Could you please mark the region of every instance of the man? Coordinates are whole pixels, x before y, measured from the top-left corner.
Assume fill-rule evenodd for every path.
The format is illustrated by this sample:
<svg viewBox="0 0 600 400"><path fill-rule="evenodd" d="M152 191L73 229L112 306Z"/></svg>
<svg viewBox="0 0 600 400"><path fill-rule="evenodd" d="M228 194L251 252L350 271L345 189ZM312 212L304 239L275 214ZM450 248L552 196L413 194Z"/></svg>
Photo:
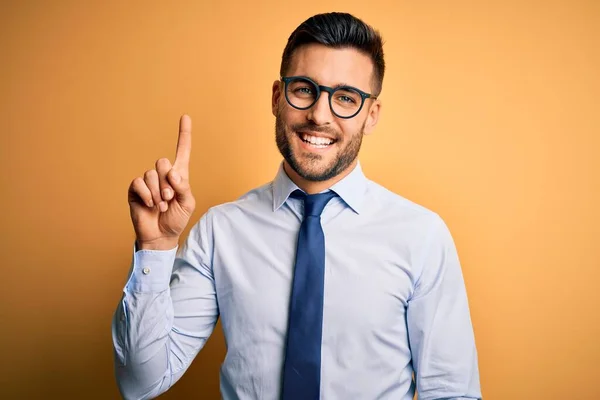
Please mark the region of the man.
<svg viewBox="0 0 600 400"><path fill-rule="evenodd" d="M372 28L350 14L334 13L313 16L299 26L290 37L282 57L281 78L272 87L272 110L276 120L276 143L284 159L273 181L242 196L239 200L209 209L193 227L180 249L178 241L195 207L188 174L191 145L191 119L182 116L175 161L157 160L156 168L135 179L129 189L129 203L137 241L132 268L113 322L116 374L121 393L128 399L152 398L167 390L180 378L206 342L220 316L228 349L221 370L221 392L224 399L412 399L416 388L420 399L480 399L478 362L465 287L456 250L447 227L438 215L391 192L364 177L357 157L363 135L374 131L382 105L379 99L385 69L381 36Z"/></svg>

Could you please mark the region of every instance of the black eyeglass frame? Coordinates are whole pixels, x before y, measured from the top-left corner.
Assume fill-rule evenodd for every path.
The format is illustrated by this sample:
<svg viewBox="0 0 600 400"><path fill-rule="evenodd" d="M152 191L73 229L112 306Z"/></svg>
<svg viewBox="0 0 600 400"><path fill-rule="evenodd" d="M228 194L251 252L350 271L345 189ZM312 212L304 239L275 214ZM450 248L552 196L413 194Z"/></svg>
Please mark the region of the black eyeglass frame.
<svg viewBox="0 0 600 400"><path fill-rule="evenodd" d="M334 88L327 86L318 84L308 77L304 76L289 76L280 78L284 85L285 98L289 105L299 110L306 110L312 107L319 100L320 96L323 91L329 93L329 105L332 113L339 118L346 119L352 118L359 114L363 107L366 99L369 98L375 100L379 97L351 86L342 86ZM308 107L298 107L293 104L288 97L288 86L291 81L303 79L311 83L317 90L315 100ZM334 93L339 90L352 90L358 93L361 97L361 105L355 113L349 116L341 116L334 111L332 104L332 100Z"/></svg>

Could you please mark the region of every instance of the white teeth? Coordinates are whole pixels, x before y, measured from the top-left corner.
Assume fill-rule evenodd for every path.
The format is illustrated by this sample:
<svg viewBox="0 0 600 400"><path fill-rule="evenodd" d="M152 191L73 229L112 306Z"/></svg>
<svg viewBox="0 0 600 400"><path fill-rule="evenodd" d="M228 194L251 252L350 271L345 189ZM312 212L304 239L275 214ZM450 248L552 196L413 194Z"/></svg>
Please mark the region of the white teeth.
<svg viewBox="0 0 600 400"><path fill-rule="evenodd" d="M332 141L334 140L328 138L316 137L304 134L302 137L303 140L315 145L328 145L334 142Z"/></svg>

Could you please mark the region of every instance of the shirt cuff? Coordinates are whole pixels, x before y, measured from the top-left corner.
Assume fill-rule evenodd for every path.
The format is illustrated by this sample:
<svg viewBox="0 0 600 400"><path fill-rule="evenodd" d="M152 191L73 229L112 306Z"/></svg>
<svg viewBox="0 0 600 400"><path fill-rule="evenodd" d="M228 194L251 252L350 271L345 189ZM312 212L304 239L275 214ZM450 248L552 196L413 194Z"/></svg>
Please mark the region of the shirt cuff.
<svg viewBox="0 0 600 400"><path fill-rule="evenodd" d="M178 247L173 249L169 250L139 250L134 252L132 272L124 289L137 292L160 292L169 289L170 279Z"/></svg>

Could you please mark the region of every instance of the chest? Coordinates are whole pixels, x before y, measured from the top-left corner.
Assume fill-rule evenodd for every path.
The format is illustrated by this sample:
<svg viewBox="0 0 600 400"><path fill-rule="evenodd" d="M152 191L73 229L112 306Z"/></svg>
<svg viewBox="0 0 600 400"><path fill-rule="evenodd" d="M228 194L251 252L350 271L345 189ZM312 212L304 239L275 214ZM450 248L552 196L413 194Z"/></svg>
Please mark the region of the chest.
<svg viewBox="0 0 600 400"><path fill-rule="evenodd" d="M412 262L414 257L410 247L391 227L383 223L363 223L357 218L323 220L325 247L324 323L338 330L355 332L385 330L391 326L404 324L404 310L412 291L414 279ZM289 303L295 263L297 239L300 222L279 224L275 221L243 225L244 221L237 221L237 229L218 233L229 239L219 241L219 237L215 236L215 249L213 259L213 267L219 305L224 324L237 324L284 333L287 325Z"/></svg>

